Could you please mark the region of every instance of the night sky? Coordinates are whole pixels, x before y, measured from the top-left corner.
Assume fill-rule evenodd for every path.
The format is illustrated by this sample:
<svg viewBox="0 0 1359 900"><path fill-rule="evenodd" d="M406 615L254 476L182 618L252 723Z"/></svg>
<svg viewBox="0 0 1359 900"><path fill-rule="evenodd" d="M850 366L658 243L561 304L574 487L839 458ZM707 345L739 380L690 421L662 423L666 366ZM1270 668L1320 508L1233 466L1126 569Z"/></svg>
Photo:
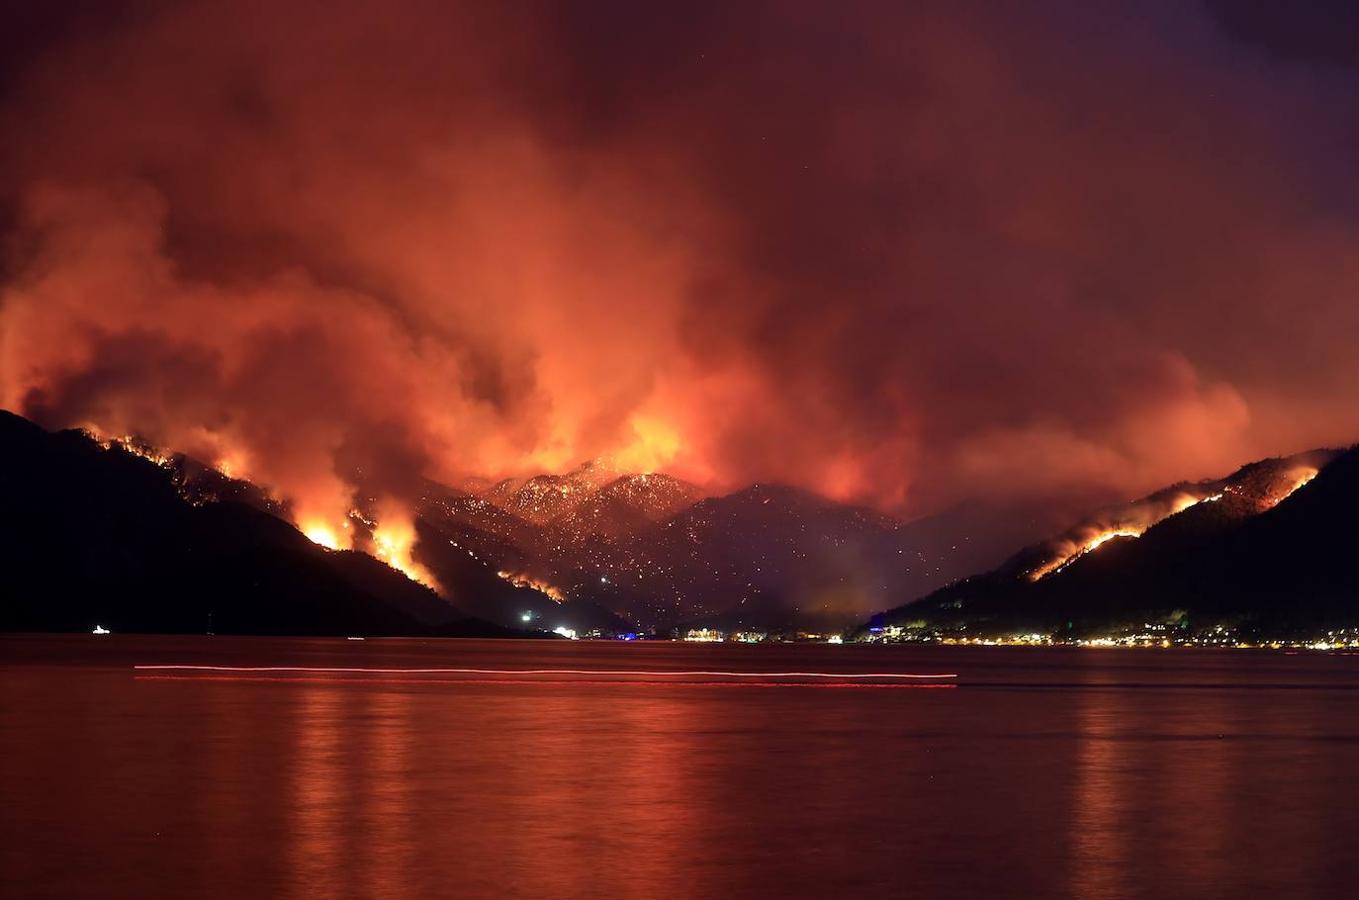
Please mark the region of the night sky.
<svg viewBox="0 0 1359 900"><path fill-rule="evenodd" d="M19 4L0 41L0 404L48 425L140 434L271 486L307 517L343 518L358 483L402 503L429 477L445 481L559 470L605 453L627 468L669 471L718 489L778 480L911 516L974 497L1136 494L1176 480L1220 475L1249 459L1359 440L1359 179L1359 16L1350 4L1145 2L681 3L241 2Z"/></svg>

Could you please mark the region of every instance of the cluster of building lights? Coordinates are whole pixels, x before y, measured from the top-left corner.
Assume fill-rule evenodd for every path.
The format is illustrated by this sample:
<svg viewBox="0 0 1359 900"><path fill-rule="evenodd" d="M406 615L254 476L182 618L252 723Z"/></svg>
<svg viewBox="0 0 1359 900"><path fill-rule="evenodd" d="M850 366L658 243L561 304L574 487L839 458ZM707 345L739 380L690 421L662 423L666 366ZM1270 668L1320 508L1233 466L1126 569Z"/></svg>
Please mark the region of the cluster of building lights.
<svg viewBox="0 0 1359 900"><path fill-rule="evenodd" d="M1176 632L1164 624L1145 625L1141 629L1113 635L1067 637L1038 632L1003 634L970 635L963 632L941 632L895 625L874 629L863 639L869 642L900 643L928 643L951 646L1007 646L1142 647L1146 648L1197 647L1244 649L1262 649L1359 650L1359 628L1327 631L1324 637L1315 636L1271 639L1247 639L1234 630L1220 625L1208 630L1189 633Z"/></svg>
<svg viewBox="0 0 1359 900"><path fill-rule="evenodd" d="M761 631L741 630L726 632L713 628L693 628L677 633L677 639L689 642L709 643L722 642L744 643L779 642L816 642L834 644L843 644L843 637L836 633L821 633L802 631L784 634Z"/></svg>

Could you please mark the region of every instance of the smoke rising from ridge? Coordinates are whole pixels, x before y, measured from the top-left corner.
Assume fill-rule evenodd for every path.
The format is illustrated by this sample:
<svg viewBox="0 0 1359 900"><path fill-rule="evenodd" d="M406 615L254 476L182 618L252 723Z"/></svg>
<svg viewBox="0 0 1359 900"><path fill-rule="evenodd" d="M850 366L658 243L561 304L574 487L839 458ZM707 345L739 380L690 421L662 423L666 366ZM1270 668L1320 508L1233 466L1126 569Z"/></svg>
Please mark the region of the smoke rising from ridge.
<svg viewBox="0 0 1359 900"><path fill-rule="evenodd" d="M1276 60L1185 3L1098 15L1075 3L1021 16L980 4L694 4L646 10L631 4L131 3L80 27L54 28L0 74L0 199L5 204L6 276L0 291L0 403L51 425L92 425L192 453L273 488L303 521L337 526L364 495L409 503L426 477L446 481L560 470L601 454L720 487L779 480L912 515L976 494L1084 490L1130 494L1272 453L1351 440L1359 431L1354 354L1357 198L1337 187L1350 113L1333 105L1354 75L1345 69Z"/></svg>

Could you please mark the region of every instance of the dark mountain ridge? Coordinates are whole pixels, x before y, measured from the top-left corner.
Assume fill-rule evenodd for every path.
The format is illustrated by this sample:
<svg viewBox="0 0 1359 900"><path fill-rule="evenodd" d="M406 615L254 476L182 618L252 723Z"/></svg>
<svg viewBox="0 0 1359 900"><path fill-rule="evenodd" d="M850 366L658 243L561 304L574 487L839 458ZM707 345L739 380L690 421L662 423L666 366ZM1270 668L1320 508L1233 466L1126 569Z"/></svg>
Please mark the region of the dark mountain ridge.
<svg viewBox="0 0 1359 900"><path fill-rule="evenodd" d="M574 609L608 610L633 628L662 629L700 621L759 631L838 630L849 627L877 608L928 591L997 561L1006 545L1035 536L1051 524L1029 511L971 504L908 523L870 509L838 503L797 488L761 483L721 496L704 496L696 486L664 474L634 474L602 479L600 466L583 466L563 477L572 484L570 503L545 522L533 522L513 512L525 485L550 483L539 478L482 485L480 494L432 487L421 516L467 552L519 580L546 586L566 601L555 613L570 620ZM601 627L595 617L578 629Z"/></svg>
<svg viewBox="0 0 1359 900"><path fill-rule="evenodd" d="M16 416L7 416L0 433L10 540L5 558L14 586L0 626L20 628L88 628L95 622L122 629L204 631L211 613L213 629L291 633L419 633L467 613L508 628L524 627L610 633L702 622L762 631L839 630L904 597L917 596L995 560L995 534L1031 535L1022 522L976 542L971 535L986 518L979 509L957 510L909 523L787 486L759 484L721 496L704 496L696 486L664 474L620 474L601 462L565 474L487 485L481 495L428 482L417 510L415 560L433 572L450 603L363 553L325 551L292 527L287 507L250 482L234 480L191 458L158 450L132 438L98 442L81 432L49 433ZM67 582L57 600L42 570L63 572ZM20 522L42 522L42 540L26 540ZM105 522L106 533L91 541L85 529L91 521ZM539 503L533 520L513 511L524 502Z"/></svg>
<svg viewBox="0 0 1359 900"><path fill-rule="evenodd" d="M1359 529L1359 449L1341 451L1322 450L1250 464L1221 480L1174 486L1117 510L1103 512L1052 539L1024 550L996 569L958 582L873 619L873 626L899 626L918 633L996 635L1032 632L1059 635L1107 634L1158 623L1181 629L1227 627L1244 634L1284 637L1359 624L1359 568L1352 551ZM1160 515L1137 519L1151 509ZM1172 498L1196 497L1193 504Z"/></svg>
<svg viewBox="0 0 1359 900"><path fill-rule="evenodd" d="M90 630L96 623L117 631L194 633L419 635L424 634L503 635L502 629L471 619L433 592L363 553L324 551L274 515L239 499L185 499L179 467L116 444L104 446L80 431L48 432L20 417L0 411L0 571L4 571L4 595L0 607L0 629L56 631Z"/></svg>

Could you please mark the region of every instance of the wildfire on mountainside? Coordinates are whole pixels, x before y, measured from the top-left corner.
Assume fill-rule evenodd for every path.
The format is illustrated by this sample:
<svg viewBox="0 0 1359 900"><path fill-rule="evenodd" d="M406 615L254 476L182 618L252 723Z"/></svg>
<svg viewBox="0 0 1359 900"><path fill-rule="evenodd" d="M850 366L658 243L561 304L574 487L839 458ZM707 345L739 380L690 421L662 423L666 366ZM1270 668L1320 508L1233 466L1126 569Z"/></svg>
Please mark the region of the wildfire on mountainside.
<svg viewBox="0 0 1359 900"><path fill-rule="evenodd" d="M1291 470L1287 473L1284 485L1267 494L1261 501L1261 509L1270 509L1277 505L1314 479L1319 473L1319 469L1312 466L1306 466Z"/></svg>
<svg viewBox="0 0 1359 900"><path fill-rule="evenodd" d="M1177 495L1167 504L1148 504L1125 511L1113 521L1084 527L1078 537L1066 537L1056 543L1052 556L1045 562L1028 572L1026 577L1033 582L1063 570L1077 560L1116 538L1137 538L1155 525L1200 503L1218 501L1224 496L1222 492L1201 496L1185 492Z"/></svg>
<svg viewBox="0 0 1359 900"><path fill-rule="evenodd" d="M1134 528L1118 528L1101 532L1081 546L1068 556L1054 561L1049 568L1044 568L1037 570L1033 573L1033 580L1037 580L1045 575L1059 572L1066 568L1077 559L1095 550L1114 539L1122 537L1138 537L1144 532Z"/></svg>
<svg viewBox="0 0 1359 900"><path fill-rule="evenodd" d="M370 554L413 580L438 592L442 589L437 579L428 569L413 559L413 551L416 537L413 518L401 508L389 508L380 521L351 514L371 530ZM306 520L298 523L299 530L312 542L329 550L352 549L355 545L353 524L347 518L337 528L321 520Z"/></svg>
<svg viewBox="0 0 1359 900"><path fill-rule="evenodd" d="M442 591L438 581L427 568L413 559L413 550L416 538L413 514L401 504L385 497L379 505L378 516L366 515L356 507L341 519L310 513L292 515L293 523L306 538L319 546L332 551L355 548L356 542L365 543L365 535L356 533L355 525L371 534L368 549L370 554L408 577L436 591ZM88 426L81 430L104 450L118 449L147 460L162 468L179 471L186 460L182 455L166 453L134 435L105 436L96 429ZM232 466L218 466L217 470L223 477L233 477L226 469ZM190 502L202 502L188 495L183 498ZM177 485L184 494L183 485L177 480Z"/></svg>
<svg viewBox="0 0 1359 900"><path fill-rule="evenodd" d="M149 461L163 468L170 468L174 462L173 456L163 453L134 435L103 436L94 428L87 426L81 430L98 444L102 449L109 450L116 448Z"/></svg>
<svg viewBox="0 0 1359 900"><path fill-rule="evenodd" d="M342 548L341 543L340 533L323 523L301 524L300 529L307 538L316 544L330 550L338 550ZM344 526L348 528L348 522ZM348 544L346 540L346 548Z"/></svg>
<svg viewBox="0 0 1359 900"><path fill-rule="evenodd" d="M402 508L396 508L389 505L378 524L374 527L372 537L375 556L414 580L440 593L441 588L435 576L424 566L414 560L412 555L416 538L413 516Z"/></svg>
<svg viewBox="0 0 1359 900"><path fill-rule="evenodd" d="M495 573L498 577L518 588L533 588L559 604L564 603L566 598L562 591L555 586L529 575L521 573L513 573L502 570Z"/></svg>
<svg viewBox="0 0 1359 900"><path fill-rule="evenodd" d="M404 505L388 497L372 501L368 512L358 507L352 508L338 526L331 525L323 518L299 519L298 527L313 542L328 549L361 549L412 579L440 593L442 588L433 573L413 558L416 535L413 515Z"/></svg>

